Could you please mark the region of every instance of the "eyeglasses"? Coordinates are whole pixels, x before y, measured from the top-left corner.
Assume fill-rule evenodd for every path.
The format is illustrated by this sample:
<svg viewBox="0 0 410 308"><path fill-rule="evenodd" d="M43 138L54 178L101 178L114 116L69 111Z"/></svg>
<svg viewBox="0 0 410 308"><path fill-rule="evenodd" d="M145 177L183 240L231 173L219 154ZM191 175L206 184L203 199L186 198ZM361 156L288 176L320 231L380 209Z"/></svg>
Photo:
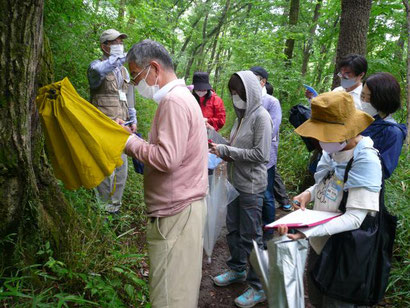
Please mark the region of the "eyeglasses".
<svg viewBox="0 0 410 308"><path fill-rule="evenodd" d="M354 78L356 76L352 73L354 72L347 72L345 73L339 72L338 71L337 76L341 78L346 79Z"/></svg>
<svg viewBox="0 0 410 308"><path fill-rule="evenodd" d="M340 72L338 72L337 75L338 77L348 79L347 75L345 78L344 75Z"/></svg>
<svg viewBox="0 0 410 308"><path fill-rule="evenodd" d="M143 71L147 69L150 65L149 63L148 65L143 68L144 69L140 71L135 77L131 76L131 78L130 83L135 86L139 83L136 83L135 80L141 75Z"/></svg>

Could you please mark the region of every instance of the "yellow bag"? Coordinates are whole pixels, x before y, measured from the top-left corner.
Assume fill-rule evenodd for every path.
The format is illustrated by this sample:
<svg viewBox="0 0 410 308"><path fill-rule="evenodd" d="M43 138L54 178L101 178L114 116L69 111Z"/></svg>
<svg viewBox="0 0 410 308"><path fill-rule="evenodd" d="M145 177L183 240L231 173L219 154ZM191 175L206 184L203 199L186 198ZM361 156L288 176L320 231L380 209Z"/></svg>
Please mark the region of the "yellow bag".
<svg viewBox="0 0 410 308"><path fill-rule="evenodd" d="M123 128L100 111L78 94L68 79L64 78L63 80L43 87L39 90L36 102L42 122L48 151L54 170L55 176L62 181L67 189L76 189L82 186L86 188L92 188L97 186L118 167L123 164L121 156L127 140L130 135Z"/></svg>

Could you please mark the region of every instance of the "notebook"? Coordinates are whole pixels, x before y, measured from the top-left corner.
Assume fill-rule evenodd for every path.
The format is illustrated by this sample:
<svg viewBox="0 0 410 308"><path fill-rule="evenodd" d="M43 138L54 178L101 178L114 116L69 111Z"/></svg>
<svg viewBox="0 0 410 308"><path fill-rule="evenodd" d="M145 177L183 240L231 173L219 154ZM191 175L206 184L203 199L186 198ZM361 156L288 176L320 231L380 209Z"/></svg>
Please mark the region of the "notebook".
<svg viewBox="0 0 410 308"><path fill-rule="evenodd" d="M341 213L331 212L312 210L307 209L303 210L299 209L265 226L265 229L269 229L276 228L280 225L285 225L291 228L308 227L312 227L317 225L322 224L335 218L343 214Z"/></svg>

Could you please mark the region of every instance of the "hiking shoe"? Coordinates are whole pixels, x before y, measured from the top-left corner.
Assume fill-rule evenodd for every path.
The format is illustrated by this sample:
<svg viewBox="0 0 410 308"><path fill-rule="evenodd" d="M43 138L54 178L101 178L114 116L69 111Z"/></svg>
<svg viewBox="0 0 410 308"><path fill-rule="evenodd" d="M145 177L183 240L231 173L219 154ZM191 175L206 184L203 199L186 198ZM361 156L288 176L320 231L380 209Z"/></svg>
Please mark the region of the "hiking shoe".
<svg viewBox="0 0 410 308"><path fill-rule="evenodd" d="M251 287L249 287L242 295L236 298L234 302L235 302L236 306L243 308L249 308L254 306L257 304L262 302L266 300L266 297L263 289L259 290L257 290Z"/></svg>
<svg viewBox="0 0 410 308"><path fill-rule="evenodd" d="M293 206L290 204L285 204L287 205L283 205L282 204L281 209L288 212L293 211Z"/></svg>
<svg viewBox="0 0 410 308"><path fill-rule="evenodd" d="M246 270L239 272L231 270L230 270L226 272L213 278L215 285L220 286L227 286L233 283L238 282L242 282L246 280Z"/></svg>
<svg viewBox="0 0 410 308"><path fill-rule="evenodd" d="M117 214L119 212L121 205L106 204L105 207L105 211L111 214Z"/></svg>

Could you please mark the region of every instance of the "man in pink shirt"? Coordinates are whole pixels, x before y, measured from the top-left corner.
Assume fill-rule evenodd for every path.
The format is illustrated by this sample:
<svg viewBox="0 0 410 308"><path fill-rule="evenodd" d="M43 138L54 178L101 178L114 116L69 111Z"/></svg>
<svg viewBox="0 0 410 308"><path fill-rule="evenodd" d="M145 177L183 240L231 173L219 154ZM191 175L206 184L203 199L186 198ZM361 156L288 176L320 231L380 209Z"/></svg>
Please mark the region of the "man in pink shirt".
<svg viewBox="0 0 410 308"><path fill-rule="evenodd" d="M177 79L170 56L162 45L152 40L145 40L131 47L127 56L132 82L140 95L155 101L158 105L152 124L148 143L133 134L126 143L125 153L145 163L144 176L144 191L149 219L147 227L147 238L150 263L150 300L153 307L197 307L201 275L203 243L203 229L206 209L204 202L208 184L207 173L207 135L201 111L195 99L187 88L183 79Z"/></svg>

